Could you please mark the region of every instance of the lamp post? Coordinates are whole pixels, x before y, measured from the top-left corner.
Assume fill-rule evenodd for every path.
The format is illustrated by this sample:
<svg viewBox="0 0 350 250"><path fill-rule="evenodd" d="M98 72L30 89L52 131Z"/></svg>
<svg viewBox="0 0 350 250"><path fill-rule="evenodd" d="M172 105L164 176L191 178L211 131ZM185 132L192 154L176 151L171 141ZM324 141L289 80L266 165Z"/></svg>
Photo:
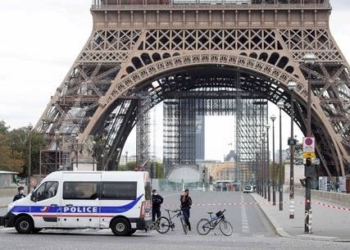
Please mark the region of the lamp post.
<svg viewBox="0 0 350 250"><path fill-rule="evenodd" d="M270 178L269 160L269 131L270 125L266 124L265 127L266 127L267 139L267 149L266 158L267 156L266 163L266 169L267 185L267 190L268 202L272 201L271 200Z"/></svg>
<svg viewBox="0 0 350 250"><path fill-rule="evenodd" d="M266 177L265 154L265 139L266 133L264 130L262 133L262 176L263 192L263 196L266 200L267 196L267 188Z"/></svg>
<svg viewBox="0 0 350 250"><path fill-rule="evenodd" d="M55 140L56 144L55 149L55 170L58 170L58 157L59 141L59 132L56 128L55 133Z"/></svg>
<svg viewBox="0 0 350 250"><path fill-rule="evenodd" d="M101 171L102 171L106 170L104 168L104 154L101 154Z"/></svg>
<svg viewBox="0 0 350 250"><path fill-rule="evenodd" d="M283 101L279 101L277 104L277 105L279 109L279 186L279 210L282 211L283 209L283 176L282 157L282 120L281 111L283 107L284 109L284 103Z"/></svg>
<svg viewBox="0 0 350 250"><path fill-rule="evenodd" d="M75 150L76 156L76 168L78 171L78 164L79 160L78 162L79 147L78 149L79 145L78 142L79 144L79 137L78 136L74 139L76 139L76 152Z"/></svg>
<svg viewBox="0 0 350 250"><path fill-rule="evenodd" d="M295 204L294 197L294 147L295 143L294 134L294 92L297 87L297 83L295 82L289 82L288 84L288 88L291 92L291 133L289 141L288 139L288 143L290 146L290 196L289 213L289 217L290 219L294 219Z"/></svg>
<svg viewBox="0 0 350 250"><path fill-rule="evenodd" d="M31 134L33 127L31 123L28 126L28 177L27 190L27 194L29 194L31 189Z"/></svg>
<svg viewBox="0 0 350 250"><path fill-rule="evenodd" d="M93 161L92 164L92 170L95 171L95 158L96 154L95 156L96 152L96 141L93 141L92 144L93 144L93 148L92 161Z"/></svg>
<svg viewBox="0 0 350 250"><path fill-rule="evenodd" d="M272 122L272 201L273 205L276 205L276 176L275 159L275 131L274 122L276 119L276 117L273 113L270 118Z"/></svg>
<svg viewBox="0 0 350 250"><path fill-rule="evenodd" d="M308 91L307 112L307 136L310 137L312 136L311 123L311 106L312 102L311 95L311 67L315 64L316 58L315 54L311 53L307 53L304 57L304 63L309 67L308 74L307 84L308 86ZM305 192L305 215L304 232L307 233L312 233L312 223L311 216L310 216L312 212L311 207L311 176L308 175L310 174L305 174L306 179L305 180L305 187L306 185ZM312 164L309 166L305 166L305 168L310 167L308 168L313 168ZM307 172L306 170L305 173Z"/></svg>
<svg viewBox="0 0 350 250"><path fill-rule="evenodd" d="M109 146L108 143L105 147L106 152L105 156L108 157L109 153ZM105 160L108 160L104 162L107 162L106 166L107 164L107 169L104 165L104 170L103 168L104 171L109 170L109 166L108 168L109 164L109 163L108 159Z"/></svg>
<svg viewBox="0 0 350 250"><path fill-rule="evenodd" d="M259 194L263 197L264 197L264 193L263 178L263 168L264 170L263 166L262 153L263 152L262 149L263 146L262 139L260 139L259 146L260 146L259 159L259 167L258 165L259 173Z"/></svg>

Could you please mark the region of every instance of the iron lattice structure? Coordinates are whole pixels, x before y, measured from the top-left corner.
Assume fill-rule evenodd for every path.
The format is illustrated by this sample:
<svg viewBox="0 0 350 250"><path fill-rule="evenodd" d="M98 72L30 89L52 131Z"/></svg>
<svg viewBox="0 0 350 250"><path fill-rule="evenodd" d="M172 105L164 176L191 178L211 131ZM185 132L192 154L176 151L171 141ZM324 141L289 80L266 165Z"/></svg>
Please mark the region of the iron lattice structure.
<svg viewBox="0 0 350 250"><path fill-rule="evenodd" d="M333 38L329 28L329 17L332 9L329 0L295 0L290 3L281 0L269 1L263 4L259 1L248 1L244 4L238 0L223 1L218 4L209 4L198 1L153 2L149 1L94 0L91 9L93 20L93 29L91 35L63 81L54 94L36 126L36 130L45 134L48 141L47 150L52 150L55 142L53 132L57 129L64 138L74 133L79 133L79 144L87 145L98 137L104 161L110 169L115 169L126 138L137 121L137 95L142 91L149 91L152 107L174 92L183 92L202 87L233 87L236 83L230 78L238 72L241 76L240 89L248 93L257 93L273 103L283 100L285 104L284 111L290 114L290 92L287 87L289 81L297 82L295 123L306 133L307 85L307 76L311 74L312 102L312 132L316 139L316 152L321 161L318 171L320 175L346 175L349 171L350 136L349 95L349 65ZM315 53L316 63L311 69L304 65L303 58L306 53ZM188 81L187 76L196 71L197 81Z"/></svg>
<svg viewBox="0 0 350 250"><path fill-rule="evenodd" d="M151 128L149 111L151 108L151 100L149 94L146 92L140 93L139 98L138 116L136 128L136 157L137 165L140 170L146 170L150 171L151 158L150 153L150 132L151 134L150 128Z"/></svg>

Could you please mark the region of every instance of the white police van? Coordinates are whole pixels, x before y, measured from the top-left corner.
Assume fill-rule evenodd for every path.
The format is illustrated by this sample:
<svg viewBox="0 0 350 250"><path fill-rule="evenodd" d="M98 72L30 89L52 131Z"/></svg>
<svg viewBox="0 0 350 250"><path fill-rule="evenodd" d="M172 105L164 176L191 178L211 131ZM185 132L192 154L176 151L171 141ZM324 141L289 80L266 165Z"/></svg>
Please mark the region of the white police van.
<svg viewBox="0 0 350 250"><path fill-rule="evenodd" d="M5 227L15 227L18 233L36 233L43 229L72 229L91 228L102 229L111 228L114 235L121 236L132 235L137 230L148 230L152 222L151 187L149 176L147 172L122 171L110 171L106 172L92 171L87 172L77 171L62 171L49 174L32 193L26 197L9 204L7 216L1 218Z"/></svg>

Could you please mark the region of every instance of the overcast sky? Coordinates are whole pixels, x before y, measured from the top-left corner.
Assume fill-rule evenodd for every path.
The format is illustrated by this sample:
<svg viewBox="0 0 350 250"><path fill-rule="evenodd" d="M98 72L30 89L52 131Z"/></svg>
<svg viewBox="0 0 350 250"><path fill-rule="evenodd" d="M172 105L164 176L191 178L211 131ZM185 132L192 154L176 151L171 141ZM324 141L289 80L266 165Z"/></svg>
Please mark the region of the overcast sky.
<svg viewBox="0 0 350 250"><path fill-rule="evenodd" d="M89 37L92 29L92 18L90 14L91 0L0 0L0 25L2 33L0 44L0 117L11 129L26 126L30 123L35 125L38 121L55 90L61 83ZM228 121L233 118L218 117L207 120L207 132L206 136L207 142L206 152L207 158L221 160L230 148L228 144L232 141L230 133L231 127ZM349 45L350 31L350 0L332 0L333 11L331 18L331 27L332 33L345 56L350 60L350 49ZM130 151L129 156L134 149L134 139L129 139L125 149ZM278 112L276 108L270 112L278 116ZM285 117L284 123L289 124L289 118ZM283 141L288 140L286 135Z"/></svg>

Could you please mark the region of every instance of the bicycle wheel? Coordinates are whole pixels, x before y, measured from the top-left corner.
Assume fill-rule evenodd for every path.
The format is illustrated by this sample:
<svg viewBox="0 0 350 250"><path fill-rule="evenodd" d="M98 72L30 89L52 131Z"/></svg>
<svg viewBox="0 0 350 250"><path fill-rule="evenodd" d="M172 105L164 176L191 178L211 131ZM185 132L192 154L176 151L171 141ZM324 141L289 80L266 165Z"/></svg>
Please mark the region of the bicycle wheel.
<svg viewBox="0 0 350 250"><path fill-rule="evenodd" d="M183 216L181 216L180 219L184 233L187 234L188 230L187 225Z"/></svg>
<svg viewBox="0 0 350 250"><path fill-rule="evenodd" d="M159 217L161 218L158 218L155 224L155 228L158 233L163 234L167 233L169 231L170 227L170 223L168 218L164 217Z"/></svg>
<svg viewBox="0 0 350 250"><path fill-rule="evenodd" d="M223 235L228 236L232 235L233 231L233 227L232 226L228 221L224 220L223 219L220 223L219 228Z"/></svg>
<svg viewBox="0 0 350 250"><path fill-rule="evenodd" d="M208 219L203 218L203 219L200 220L197 224L197 232L201 235L206 235L210 232L211 228L211 227L210 223Z"/></svg>

